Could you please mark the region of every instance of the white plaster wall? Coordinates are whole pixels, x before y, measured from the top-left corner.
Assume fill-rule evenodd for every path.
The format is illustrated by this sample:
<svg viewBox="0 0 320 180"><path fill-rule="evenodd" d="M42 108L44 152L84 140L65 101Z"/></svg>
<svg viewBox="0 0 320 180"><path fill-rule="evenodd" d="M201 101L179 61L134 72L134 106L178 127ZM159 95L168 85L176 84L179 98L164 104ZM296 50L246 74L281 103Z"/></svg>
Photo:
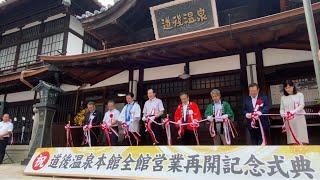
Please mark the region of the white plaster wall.
<svg viewBox="0 0 320 180"><path fill-rule="evenodd" d="M117 74L98 83L92 86L88 85L85 86L80 89L90 89L95 88L108 86L115 85L119 84L128 83L129 77L129 71L124 71L122 72ZM80 86L76 86L67 84L63 84L59 87L62 89L67 92L70 91L76 91L79 87Z"/></svg>
<svg viewBox="0 0 320 180"><path fill-rule="evenodd" d="M194 75L201 74L217 72L232 70L240 69L240 56L238 55L232 55L234 56L229 56L216 58L198 61L192 62L190 64L190 75Z"/></svg>
<svg viewBox="0 0 320 180"><path fill-rule="evenodd" d="M4 95L0 95L0 101L4 101Z"/></svg>
<svg viewBox="0 0 320 180"><path fill-rule="evenodd" d="M127 83L128 83L129 79L129 71L125 70L127 71L124 71L115 75L100 82L92 86L88 86L83 89L87 89L94 88L107 86L120 84Z"/></svg>
<svg viewBox="0 0 320 180"><path fill-rule="evenodd" d="M83 40L77 36L70 32L68 34L67 49L67 53L65 54L70 55L81 54L82 52Z"/></svg>
<svg viewBox="0 0 320 180"><path fill-rule="evenodd" d="M69 28L73 30L83 36L84 34L84 28L83 28L81 23L76 17L72 16L70 16L70 21Z"/></svg>
<svg viewBox="0 0 320 180"><path fill-rule="evenodd" d="M36 92L32 91L22 91L24 92L19 92L7 94L6 102L18 102L22 101L33 100L34 98L34 93Z"/></svg>
<svg viewBox="0 0 320 180"><path fill-rule="evenodd" d="M61 18L66 16L66 14L60 13L58 14L57 14L53 16L48 17L44 22L47 22Z"/></svg>
<svg viewBox="0 0 320 180"><path fill-rule="evenodd" d="M133 80L139 81L139 70L134 70L133 76Z"/></svg>
<svg viewBox="0 0 320 180"><path fill-rule="evenodd" d="M252 53L247 53L246 57L247 55L247 65L257 64L256 63L256 57L254 52L250 52Z"/></svg>
<svg viewBox="0 0 320 180"><path fill-rule="evenodd" d="M183 74L184 70L184 63L180 64L178 64L165 66L150 68L145 69L144 72L144 81L147 81L160 79L173 78L177 77L182 74Z"/></svg>
<svg viewBox="0 0 320 180"><path fill-rule="evenodd" d="M61 84L60 88L64 91L67 92L71 91L75 91L81 86L76 86L68 84Z"/></svg>
<svg viewBox="0 0 320 180"><path fill-rule="evenodd" d="M22 28L22 29L26 29L40 24L42 23L39 21L35 21L37 22L33 22L28 24L23 27Z"/></svg>
<svg viewBox="0 0 320 180"><path fill-rule="evenodd" d="M256 58L255 53L247 53L247 68L246 66L247 72L247 78L248 84L255 83L259 82L257 80L256 62Z"/></svg>
<svg viewBox="0 0 320 180"><path fill-rule="evenodd" d="M14 29L10 29L6 31L3 33L2 32L2 36L10 34L16 32L20 30L19 28L12 28Z"/></svg>
<svg viewBox="0 0 320 180"><path fill-rule="evenodd" d="M300 62L305 61L312 60L312 56L311 51L297 50L279 49L271 48L270 48L263 50L264 67L284 64Z"/></svg>

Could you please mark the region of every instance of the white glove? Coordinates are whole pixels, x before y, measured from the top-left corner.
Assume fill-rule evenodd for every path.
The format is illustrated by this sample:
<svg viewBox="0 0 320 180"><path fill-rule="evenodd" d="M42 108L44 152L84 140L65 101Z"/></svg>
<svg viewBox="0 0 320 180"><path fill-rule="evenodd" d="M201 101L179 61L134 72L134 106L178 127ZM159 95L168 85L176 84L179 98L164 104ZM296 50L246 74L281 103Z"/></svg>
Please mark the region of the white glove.
<svg viewBox="0 0 320 180"><path fill-rule="evenodd" d="M142 121L146 121L147 119L144 115L142 118Z"/></svg>
<svg viewBox="0 0 320 180"><path fill-rule="evenodd" d="M154 121L156 117L155 116L151 116L150 118L149 116L149 119Z"/></svg>
<svg viewBox="0 0 320 180"><path fill-rule="evenodd" d="M131 121L126 122L128 121L126 121L121 122L124 123L128 125L129 126L131 122Z"/></svg>
<svg viewBox="0 0 320 180"><path fill-rule="evenodd" d="M223 120L222 116L216 116L215 119L216 122L223 122Z"/></svg>
<svg viewBox="0 0 320 180"><path fill-rule="evenodd" d="M246 117L247 119L251 119L252 117L251 113L246 113Z"/></svg>
<svg viewBox="0 0 320 180"><path fill-rule="evenodd" d="M213 118L214 120L213 116L208 116L207 119L211 122L213 122Z"/></svg>
<svg viewBox="0 0 320 180"><path fill-rule="evenodd" d="M177 123L179 125L183 124L182 123L182 120L178 120Z"/></svg>
<svg viewBox="0 0 320 180"><path fill-rule="evenodd" d="M261 111L257 111L256 113L259 117L260 116L262 115Z"/></svg>
<svg viewBox="0 0 320 180"><path fill-rule="evenodd" d="M225 114L220 117L223 119L227 119L228 118L228 114Z"/></svg>

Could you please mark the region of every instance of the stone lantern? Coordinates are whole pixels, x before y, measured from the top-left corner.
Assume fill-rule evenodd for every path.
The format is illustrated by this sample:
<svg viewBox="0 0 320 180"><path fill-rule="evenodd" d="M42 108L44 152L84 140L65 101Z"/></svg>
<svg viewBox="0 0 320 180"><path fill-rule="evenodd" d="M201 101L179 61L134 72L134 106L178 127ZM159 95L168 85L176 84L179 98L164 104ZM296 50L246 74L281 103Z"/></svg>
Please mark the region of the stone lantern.
<svg viewBox="0 0 320 180"><path fill-rule="evenodd" d="M59 94L63 92L60 88L46 82L40 80L38 85L31 90L38 92L40 96L40 102L34 105L35 118L33 124L32 137L30 141L29 148L28 156L21 164L27 164L31 158L37 148L44 147L52 147L52 124L53 120L56 110L56 101L59 95Z"/></svg>

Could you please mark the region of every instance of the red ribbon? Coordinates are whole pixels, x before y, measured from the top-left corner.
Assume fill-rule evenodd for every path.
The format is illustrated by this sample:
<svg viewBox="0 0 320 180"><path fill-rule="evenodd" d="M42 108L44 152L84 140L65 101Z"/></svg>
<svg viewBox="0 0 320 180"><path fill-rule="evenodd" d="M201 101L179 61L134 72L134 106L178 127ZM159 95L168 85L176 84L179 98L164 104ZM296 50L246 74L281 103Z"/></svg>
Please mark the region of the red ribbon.
<svg viewBox="0 0 320 180"><path fill-rule="evenodd" d="M127 140L128 138L128 140L130 144L131 147L132 145L131 138L130 137L127 123L123 122L121 125L121 127L122 127L124 131L124 135Z"/></svg>
<svg viewBox="0 0 320 180"><path fill-rule="evenodd" d="M164 119L163 122L166 132L167 138L167 142L170 147L172 144L171 135L170 124L169 115L166 116L168 117Z"/></svg>
<svg viewBox="0 0 320 180"><path fill-rule="evenodd" d="M182 138L182 137L184 134L184 127L181 125L179 125L178 136L178 138Z"/></svg>
<svg viewBox="0 0 320 180"><path fill-rule="evenodd" d="M285 116L284 121L288 121L287 122L289 129L290 133L292 136L296 144L301 145L303 144L298 140L294 131L291 126L290 122L293 118L294 120L294 114L290 113L292 112L287 112ZM283 128L283 132L286 132L286 130L287 129Z"/></svg>
<svg viewBox="0 0 320 180"><path fill-rule="evenodd" d="M109 126L105 123L104 122L101 126L101 127L105 134L106 138L106 144L107 146L111 146L112 145L111 142L110 134L110 130Z"/></svg>
<svg viewBox="0 0 320 180"><path fill-rule="evenodd" d="M67 147L73 147L73 143L71 129L70 120L69 122L65 127L66 133Z"/></svg>
<svg viewBox="0 0 320 180"><path fill-rule="evenodd" d="M197 144L198 145L200 145L199 141L198 132L197 130L199 127L200 126L198 121L196 120L192 120L191 126L193 129L193 130Z"/></svg>
<svg viewBox="0 0 320 180"><path fill-rule="evenodd" d="M157 140L155 135L153 131L151 125L152 125L152 121L149 116L148 118L147 116L147 119L145 123L145 127L146 129L145 131L149 133L149 137L150 135L152 142L153 140L153 145L155 145L159 143Z"/></svg>
<svg viewBox="0 0 320 180"><path fill-rule="evenodd" d="M237 136L238 136L238 133L236 129L233 124L229 118L225 118L224 120L223 118L224 134L226 141L226 142L229 146L231 144L230 131L233 139Z"/></svg>
<svg viewBox="0 0 320 180"><path fill-rule="evenodd" d="M216 134L215 127L215 123L213 120L211 123L210 121L209 132L211 137L214 138L215 138Z"/></svg>
<svg viewBox="0 0 320 180"><path fill-rule="evenodd" d="M135 139L136 141L136 145L138 146L140 141L142 141L140 139L141 135L137 132L131 132L131 133Z"/></svg>
<svg viewBox="0 0 320 180"><path fill-rule="evenodd" d="M83 126L84 137L84 141L86 145L88 142L88 144L91 148L91 142L90 131L92 127L92 124L87 125Z"/></svg>
<svg viewBox="0 0 320 180"><path fill-rule="evenodd" d="M260 122L259 123L259 126L261 132L262 140L262 144L260 145L267 145L267 139L265 135L264 129L261 122L260 117L260 115L258 113L259 109L263 107L263 101L260 99L258 99L256 103L256 105L253 112L251 114L251 127L255 129L259 127L257 127L256 126L256 121Z"/></svg>

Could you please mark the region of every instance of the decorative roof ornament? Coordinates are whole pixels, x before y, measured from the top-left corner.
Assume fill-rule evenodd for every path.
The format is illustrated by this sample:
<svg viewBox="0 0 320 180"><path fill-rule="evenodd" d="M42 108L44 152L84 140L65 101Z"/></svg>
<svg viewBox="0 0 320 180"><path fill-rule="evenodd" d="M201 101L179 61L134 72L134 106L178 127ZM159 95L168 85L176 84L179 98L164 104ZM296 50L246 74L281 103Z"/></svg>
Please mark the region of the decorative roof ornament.
<svg viewBox="0 0 320 180"><path fill-rule="evenodd" d="M65 6L70 7L72 2L72 0L62 0L62 4Z"/></svg>
<svg viewBox="0 0 320 180"><path fill-rule="evenodd" d="M100 10L94 10L94 12L93 13L89 11L86 11L84 14L76 16L76 17L78 20L82 20L90 17L95 16L107 11L117 3L121 1L122 0L114 0L114 4L108 4L104 6L101 7Z"/></svg>

